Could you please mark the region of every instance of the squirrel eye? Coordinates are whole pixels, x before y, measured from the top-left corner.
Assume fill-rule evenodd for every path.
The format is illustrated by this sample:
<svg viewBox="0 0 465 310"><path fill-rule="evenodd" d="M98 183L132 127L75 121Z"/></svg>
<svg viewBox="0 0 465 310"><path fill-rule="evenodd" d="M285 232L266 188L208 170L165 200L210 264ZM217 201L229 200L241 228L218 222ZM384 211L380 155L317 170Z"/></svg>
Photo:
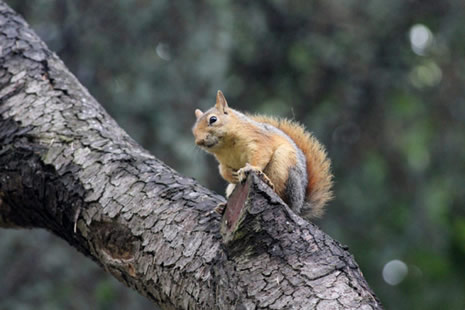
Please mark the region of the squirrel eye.
<svg viewBox="0 0 465 310"><path fill-rule="evenodd" d="M216 122L217 121L217 117L215 116L211 116L209 119L209 123L210 125Z"/></svg>

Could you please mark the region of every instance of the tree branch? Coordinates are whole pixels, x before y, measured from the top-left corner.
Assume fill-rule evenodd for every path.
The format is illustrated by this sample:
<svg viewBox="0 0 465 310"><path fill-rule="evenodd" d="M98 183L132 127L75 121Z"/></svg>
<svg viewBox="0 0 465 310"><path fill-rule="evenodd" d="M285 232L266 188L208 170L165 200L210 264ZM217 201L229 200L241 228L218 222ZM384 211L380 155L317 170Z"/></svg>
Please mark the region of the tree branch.
<svg viewBox="0 0 465 310"><path fill-rule="evenodd" d="M350 254L336 242L313 225L296 216L282 201L253 174L234 193L223 219L221 236L219 217L210 211L224 199L190 179L183 177L138 146L115 122L17 14L0 1L0 227L41 227L51 231L100 265L117 278L166 309L382 309Z"/></svg>

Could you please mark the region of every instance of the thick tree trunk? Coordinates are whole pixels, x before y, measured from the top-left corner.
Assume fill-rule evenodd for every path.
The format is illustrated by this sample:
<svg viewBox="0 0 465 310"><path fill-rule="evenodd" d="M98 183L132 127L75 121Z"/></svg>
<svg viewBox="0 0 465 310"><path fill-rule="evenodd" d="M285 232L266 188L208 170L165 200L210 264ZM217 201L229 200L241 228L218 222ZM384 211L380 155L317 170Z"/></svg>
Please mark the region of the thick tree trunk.
<svg viewBox="0 0 465 310"><path fill-rule="evenodd" d="M0 1L0 227L39 227L48 229L94 260L117 278L166 309L381 309L380 305L350 254L334 240L296 215L265 185L253 174L236 190L222 219L210 211L223 199L189 178L183 177L138 146L113 120L17 14Z"/></svg>

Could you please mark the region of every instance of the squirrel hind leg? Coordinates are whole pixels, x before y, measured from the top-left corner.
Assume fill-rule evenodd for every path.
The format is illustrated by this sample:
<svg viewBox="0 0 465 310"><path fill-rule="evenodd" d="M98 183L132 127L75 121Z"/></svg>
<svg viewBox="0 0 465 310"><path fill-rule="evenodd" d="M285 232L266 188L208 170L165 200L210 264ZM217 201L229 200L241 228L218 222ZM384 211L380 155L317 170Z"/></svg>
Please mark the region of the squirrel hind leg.
<svg viewBox="0 0 465 310"><path fill-rule="evenodd" d="M296 168L289 168L289 174L285 189L285 201L292 210L297 214L301 214L302 208L304 204L305 196L306 184L302 181L306 180Z"/></svg>

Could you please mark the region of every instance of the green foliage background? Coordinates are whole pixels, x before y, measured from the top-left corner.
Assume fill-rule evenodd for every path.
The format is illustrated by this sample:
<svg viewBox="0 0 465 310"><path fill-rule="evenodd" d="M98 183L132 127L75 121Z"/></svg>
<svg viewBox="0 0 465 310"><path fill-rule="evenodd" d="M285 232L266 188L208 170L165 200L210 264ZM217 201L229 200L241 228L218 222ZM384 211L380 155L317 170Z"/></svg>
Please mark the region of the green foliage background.
<svg viewBox="0 0 465 310"><path fill-rule="evenodd" d="M465 309L465 187L465 4L462 0L371 0L323 1L303 0L237 1L219 0L190 1L146 0L93 1L87 0L8 0L9 4L21 14L126 131L152 153L182 173L221 193L225 184L218 176L213 158L195 149L190 129L194 121L193 110L197 107L205 109L213 105L216 89L222 89L230 104L237 109L293 118L305 124L326 146L333 163L336 199L329 205L327 215L317 223L333 237L349 246L370 284L387 309ZM0 230L0 309L151 309L150 304L106 275L92 263L46 232ZM381 273L387 262L398 259L407 265L408 273L398 285L389 285ZM428 43L420 51L409 34L418 23L431 31Z"/></svg>

